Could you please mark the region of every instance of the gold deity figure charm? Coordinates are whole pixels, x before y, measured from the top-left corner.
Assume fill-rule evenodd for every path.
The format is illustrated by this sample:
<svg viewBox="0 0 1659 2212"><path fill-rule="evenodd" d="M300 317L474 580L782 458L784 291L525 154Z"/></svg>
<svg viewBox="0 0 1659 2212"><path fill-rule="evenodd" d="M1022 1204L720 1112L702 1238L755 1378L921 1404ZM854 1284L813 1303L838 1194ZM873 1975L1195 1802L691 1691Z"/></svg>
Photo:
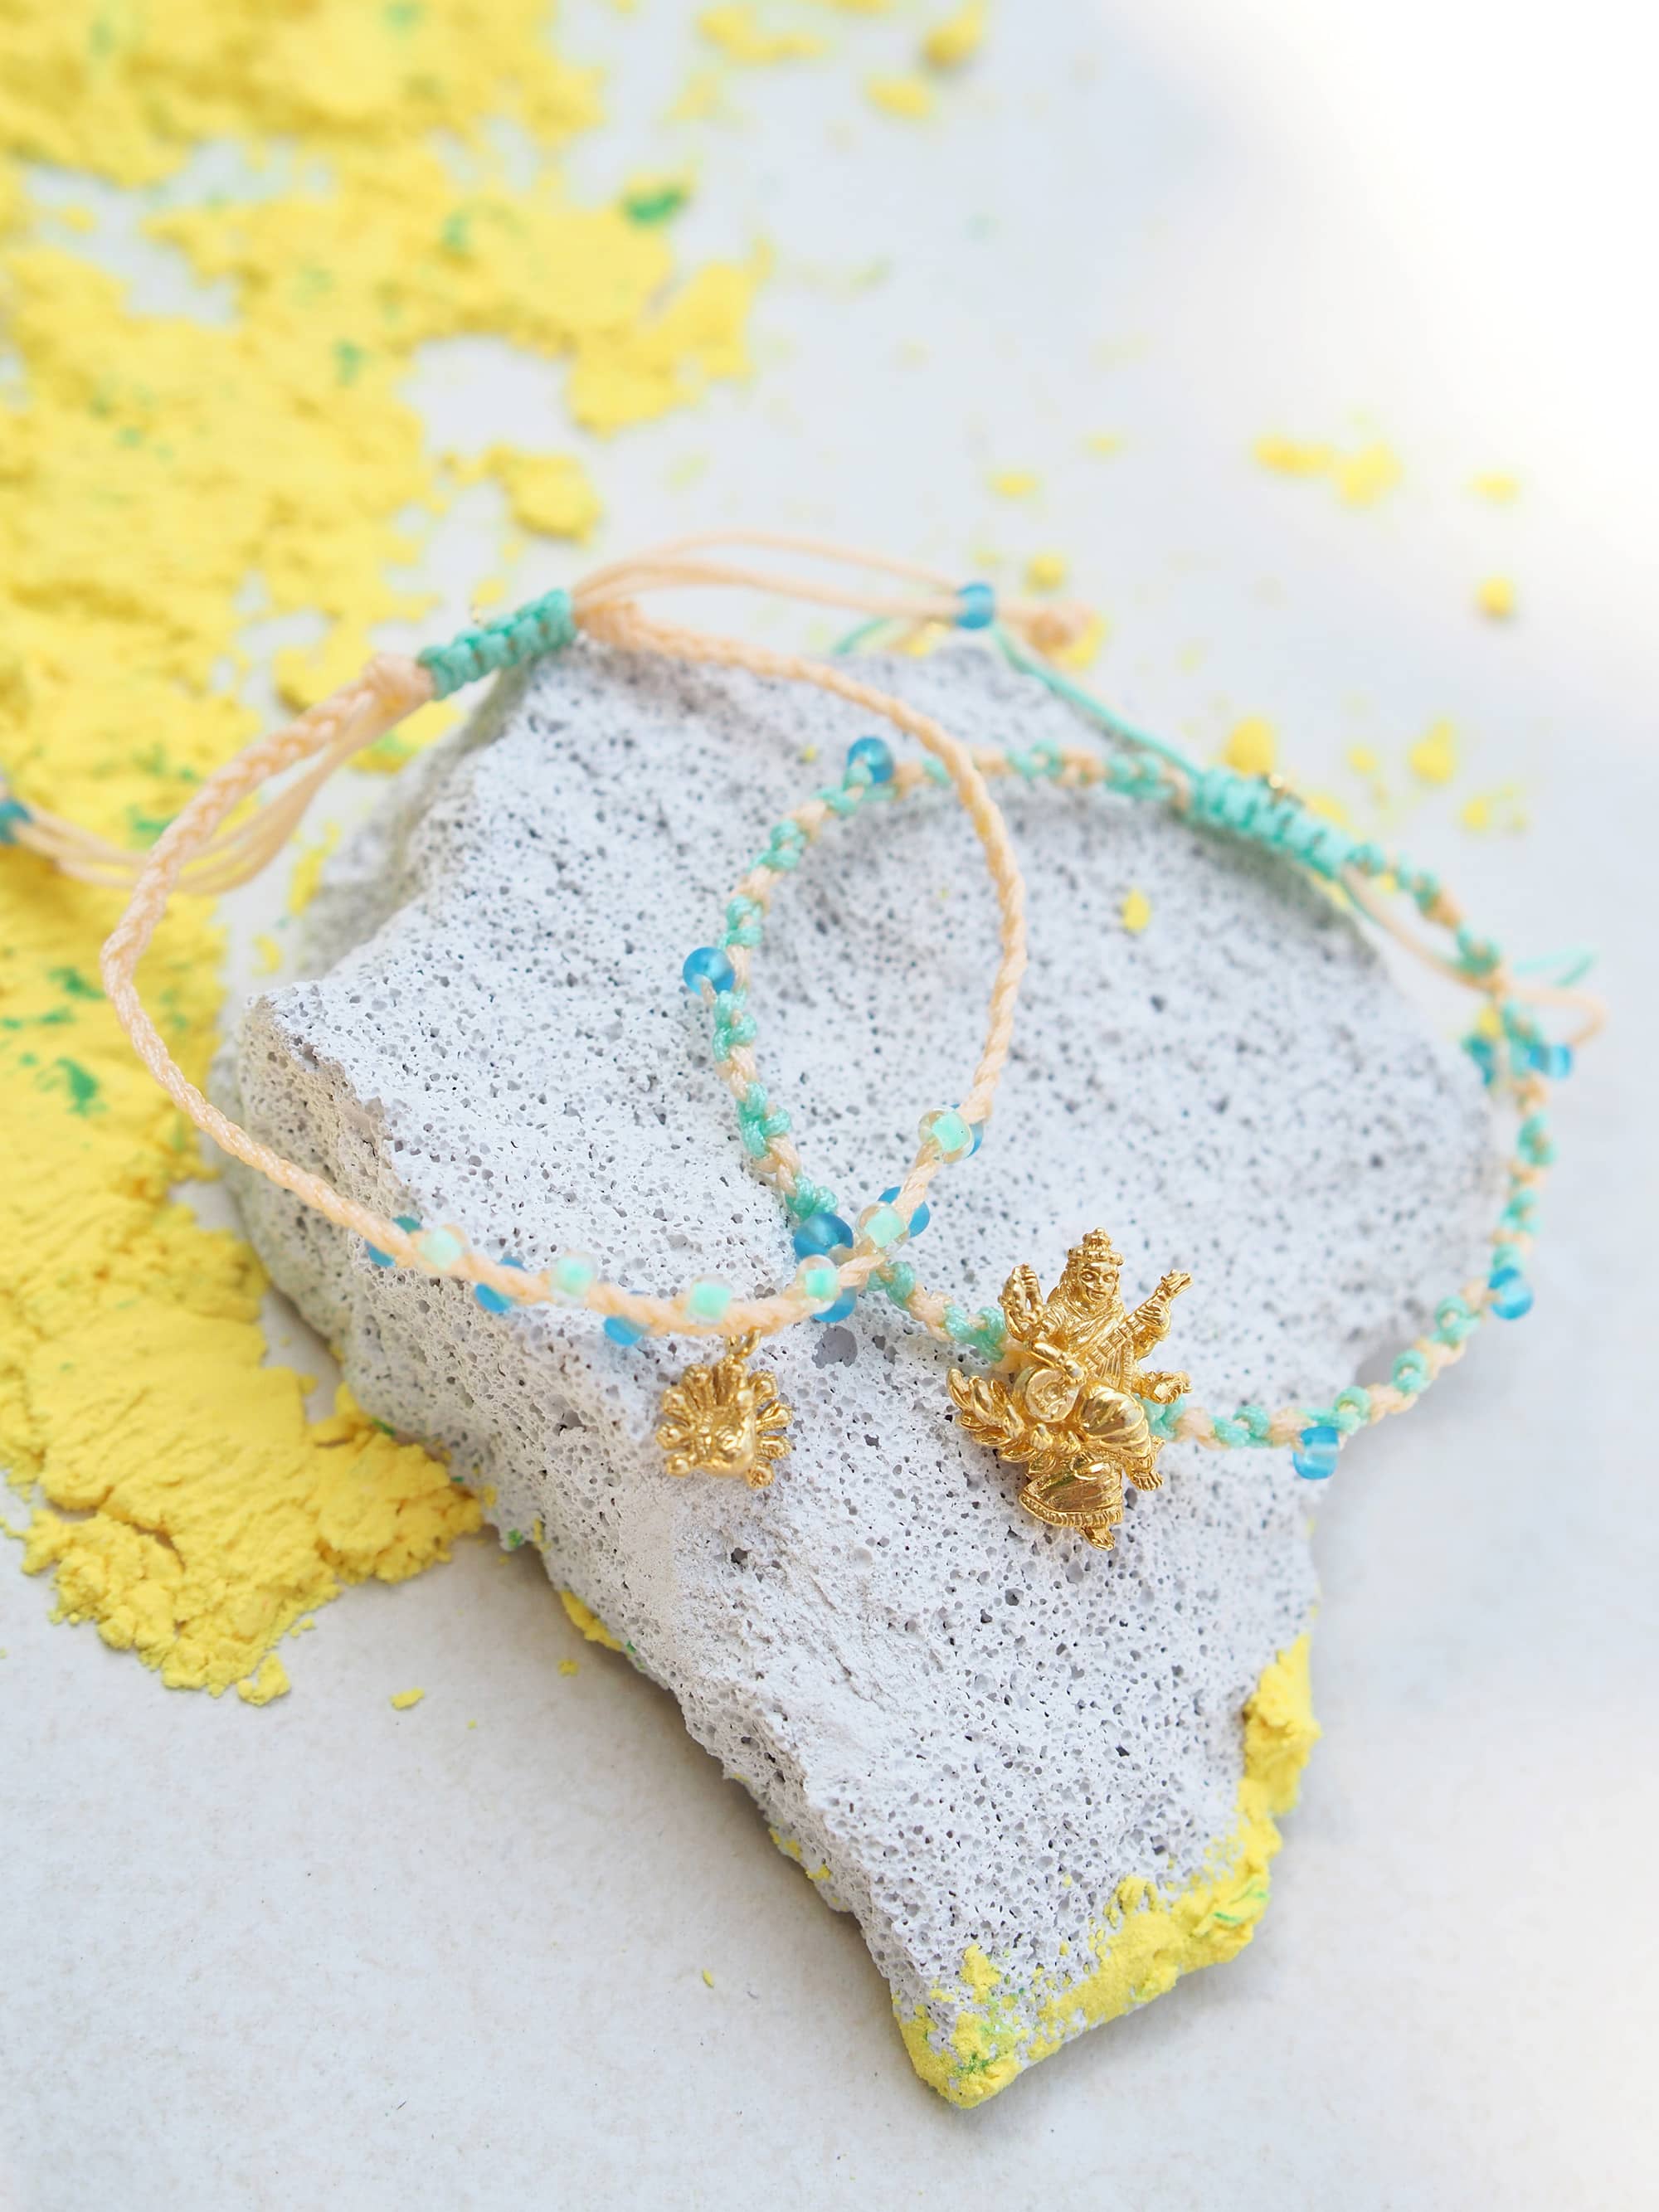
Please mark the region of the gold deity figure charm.
<svg viewBox="0 0 1659 2212"><path fill-rule="evenodd" d="M666 1473L678 1477L697 1470L715 1476L740 1476L753 1488L771 1483L776 1462L788 1455L791 1446L783 1434L793 1417L770 1373L747 1366L757 1338L751 1333L733 1340L721 1358L711 1363L690 1368L664 1394L656 1440L664 1451Z"/></svg>
<svg viewBox="0 0 1659 2212"><path fill-rule="evenodd" d="M1170 1405L1191 1387L1187 1374L1141 1370L1137 1363L1168 1334L1171 1304L1192 1280L1187 1273L1166 1273L1154 1292L1129 1313L1119 1291L1121 1260L1104 1230L1094 1230L1070 1251L1057 1287L1045 1297L1034 1270L1023 1265L1008 1277L999 1301L1007 1325L1006 1353L1012 1369L1003 1376L970 1377L953 1368L948 1385L967 1433L1005 1461L1027 1469L1019 1502L1050 1525L1079 1529L1095 1547L1109 1551L1123 1516L1125 1477L1143 1492L1162 1486L1156 1464L1162 1441L1152 1434L1143 1402Z"/></svg>

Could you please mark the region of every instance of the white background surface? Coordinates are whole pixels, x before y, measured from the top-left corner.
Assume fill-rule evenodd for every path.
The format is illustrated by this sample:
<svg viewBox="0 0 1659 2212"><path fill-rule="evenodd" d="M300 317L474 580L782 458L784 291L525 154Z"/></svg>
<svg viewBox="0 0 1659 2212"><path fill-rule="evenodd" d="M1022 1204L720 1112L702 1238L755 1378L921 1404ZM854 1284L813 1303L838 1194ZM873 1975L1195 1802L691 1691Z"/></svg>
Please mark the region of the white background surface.
<svg viewBox="0 0 1659 2212"><path fill-rule="evenodd" d="M1522 839L1470 839L1442 796L1423 803L1408 836L1517 951L1595 942L1619 1019L1564 1095L1531 1322L1488 1332L1455 1379L1352 1454L1322 1520L1315 1695L1325 1730L1252 1948L1041 2066L978 2113L955 2113L915 2082L854 1924L825 1912L653 1689L571 1633L535 1559L477 1547L407 1588L349 1592L287 1656L295 1693L264 1711L180 1694L48 1617L47 1589L0 1575L5 2128L0 2185L19 2206L793 2207L973 2201L1014 2209L1631 2207L1653 2203L1655 1687L1653 860L1652 48L1634 9L1161 0L1004 0L987 62L924 130L878 118L854 81L909 44L915 11L873 29L830 18L836 61L735 83L740 121L686 136L703 188L677 234L687 261L770 237L779 264L757 307L754 383L596 451L610 554L671 529L734 517L820 526L976 570L976 549L1062 548L1115 629L1094 680L1125 708L1209 751L1240 713L1272 715L1298 779L1345 790L1344 748L1372 743L1394 766L1436 716L1456 719L1472 764L1454 793L1521 783L1534 824ZM569 0L564 51L611 64L614 125L577 148L574 185L597 197L665 147L655 118L684 74L684 10L659 3L632 21ZM556 371L471 345L436 349L416 382L440 442L570 443ZM1358 416L1402 454L1406 483L1367 514L1249 462L1264 430L1357 442ZM501 515L482 490L443 532L435 560L455 587L496 566ZM1469 611L1476 577L1514 574L1522 617L1498 629ZM1526 488L1510 510L1468 497L1474 470L1514 466ZM1036 509L988 497L988 465L1037 470ZM526 591L574 567L550 553L520 573ZM1119 459L1080 457L1091 430L1124 434ZM387 1693L417 1681L426 1703L395 1716Z"/></svg>

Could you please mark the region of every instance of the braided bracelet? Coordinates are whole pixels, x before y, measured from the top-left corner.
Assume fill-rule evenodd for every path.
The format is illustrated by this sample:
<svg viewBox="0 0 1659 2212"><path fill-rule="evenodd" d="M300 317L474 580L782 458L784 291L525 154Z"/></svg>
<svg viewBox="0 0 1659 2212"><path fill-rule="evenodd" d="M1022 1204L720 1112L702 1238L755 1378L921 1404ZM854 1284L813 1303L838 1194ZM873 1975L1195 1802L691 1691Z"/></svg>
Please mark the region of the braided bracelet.
<svg viewBox="0 0 1659 2212"><path fill-rule="evenodd" d="M1218 1448L1289 1446L1297 1474L1313 1482L1330 1477L1348 1434L1406 1408L1456 1358L1485 1315L1518 1319L1534 1302L1520 1265L1533 1240L1536 1188L1554 1155L1546 1114L1550 1081L1571 1072L1573 1045L1548 1042L1522 995L1579 1006L1588 1018L1577 1042L1600 1025L1599 1008L1582 994L1517 981L1493 945L1470 932L1437 878L1310 812L1279 781L1198 767L1166 744L1144 738L1054 672L1027 663L1004 631L1004 651L1099 723L1125 749L1114 757L1090 748L976 749L973 760L982 775L1106 787L1134 799L1161 799L1190 818L1259 845L1347 891L1366 917L1402 937L1376 894L1391 885L1454 938L1456 959L1445 963L1407 936L1401 940L1487 1001L1466 1042L1488 1083L1507 1092L1520 1121L1487 1271L1437 1303L1433 1328L1395 1356L1389 1383L1340 1389L1328 1406L1241 1407L1224 1416L1189 1401L1189 1377L1138 1364L1168 1332L1170 1304L1191 1278L1172 1273L1132 1312L1120 1296L1121 1259L1103 1230L1071 1250L1057 1289L1045 1297L1030 1267L1012 1273L997 1306L972 1314L924 1286L912 1261L896 1254L928 1224L925 1191L933 1168L977 1151L982 1128L963 1110L941 1109L923 1119L917 1167L858 1214L856 1231L836 1212L835 1194L805 1176L786 1115L772 1109L756 1055L748 988L780 863L763 863L741 882L726 909L723 944L695 950L683 972L711 1007L714 1058L736 1102L741 1139L757 1171L777 1188L793 1225L803 1284L834 1299L815 1318L843 1319L858 1295L836 1275L833 1257L873 1245L890 1256L872 1275L892 1302L936 1336L1003 1368L990 1377L951 1370L949 1389L968 1434L1027 1471L1020 1502L1042 1521L1080 1530L1092 1545L1109 1550L1122 1516L1125 1478L1144 1491L1161 1486L1156 1460L1164 1443L1179 1437ZM935 762L896 761L884 738L866 736L851 747L842 785L823 788L773 829L769 850L789 870L831 823L855 814L877 793L900 802L938 775ZM739 1379L721 1370L721 1389L671 1398L660 1436L673 1470L727 1471L744 1410Z"/></svg>

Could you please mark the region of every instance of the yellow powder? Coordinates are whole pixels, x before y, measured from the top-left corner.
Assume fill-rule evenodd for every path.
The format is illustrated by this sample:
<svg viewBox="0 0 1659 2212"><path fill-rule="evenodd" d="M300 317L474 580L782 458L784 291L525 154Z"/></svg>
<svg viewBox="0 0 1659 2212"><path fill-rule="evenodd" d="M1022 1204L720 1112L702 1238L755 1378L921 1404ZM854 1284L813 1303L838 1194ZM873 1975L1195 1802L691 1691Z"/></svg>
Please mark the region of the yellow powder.
<svg viewBox="0 0 1659 2212"><path fill-rule="evenodd" d="M1495 503L1511 503L1519 495L1521 487L1518 477L1506 472L1490 471L1477 474L1471 481L1470 489L1476 495Z"/></svg>
<svg viewBox="0 0 1659 2212"><path fill-rule="evenodd" d="M1033 472L1013 468L992 471L987 479L990 490L998 496L1012 500L1026 498L1034 495L1039 488L1039 477Z"/></svg>
<svg viewBox="0 0 1659 2212"><path fill-rule="evenodd" d="M1025 581L1028 589L1033 592L1050 592L1058 590L1065 585L1068 572L1068 565L1064 556L1054 551L1035 553L1028 562L1025 572Z"/></svg>
<svg viewBox="0 0 1659 2212"><path fill-rule="evenodd" d="M1386 444L1376 441L1346 454L1326 442L1301 442L1278 434L1258 438L1253 449L1255 458L1264 468L1293 477L1328 478L1344 504L1358 507L1372 506L1399 483L1404 471L1397 457Z"/></svg>
<svg viewBox="0 0 1659 2212"><path fill-rule="evenodd" d="M1241 720L1230 733L1221 751L1224 763L1243 775L1266 775L1273 772L1277 763L1277 738L1273 725L1263 717L1253 716Z"/></svg>
<svg viewBox="0 0 1659 2212"><path fill-rule="evenodd" d="M546 536L586 542L602 513L599 500L582 465L574 456L565 454L526 454L496 444L483 456L482 471L495 476L504 486L514 520L524 529Z"/></svg>
<svg viewBox="0 0 1659 2212"><path fill-rule="evenodd" d="M1362 775L1375 775L1380 772L1381 763L1378 755L1370 747L1357 745L1349 748L1346 756L1348 765L1357 773Z"/></svg>
<svg viewBox="0 0 1659 2212"><path fill-rule="evenodd" d="M1082 630L1073 641L1048 653L1046 657L1060 668L1071 670L1085 670L1093 664L1109 635L1109 626L1104 617L1091 611Z"/></svg>
<svg viewBox="0 0 1659 2212"><path fill-rule="evenodd" d="M1249 1943L1269 1900L1269 1863L1281 1844L1277 1820L1296 1805L1302 1769L1320 1731L1312 1714L1308 1677L1308 1638L1304 1636L1266 1669L1243 1714L1243 1763L1233 1832L1212 1851L1212 1868L1172 1894L1146 1876L1122 1881L1107 1912L1077 1948L1091 1955L1093 1964L1076 1979L1039 1971L1030 1980L1038 2000L1036 2032L1029 2033L1003 1990L1003 1973L977 1944L964 1951L958 1989L936 1994L960 2008L947 2038L922 2004L898 2024L912 2062L922 2080L956 2106L974 2106L1006 2087L1025 2067L1053 2054L1071 2037L1167 1993L1182 1974L1231 1959Z"/></svg>
<svg viewBox="0 0 1659 2212"><path fill-rule="evenodd" d="M748 65L763 65L791 59L812 58L824 52L823 41L809 32L770 32L763 27L754 6L730 3L705 10L696 20L701 36L720 49L729 59Z"/></svg>
<svg viewBox="0 0 1659 2212"><path fill-rule="evenodd" d="M422 550L410 518L441 514L451 487L402 391L418 348L430 340L489 334L564 366L573 418L603 434L696 401L711 379L745 374L744 325L758 269L717 263L679 272L664 227L573 202L552 175L515 184L493 155L485 125L505 115L549 155L599 118L595 78L562 63L544 38L545 0L436 0L371 8L347 0L272 9L264 0L149 0L144 8L0 9L0 285L22 395L0 414L0 756L20 794L135 848L154 840L207 774L257 732L257 717L215 678L238 661L243 587L256 577L264 615L321 614L321 642L276 658L283 698L304 704L362 664L380 623L427 615L428 596L388 580ZM280 1695L274 1641L352 1582L400 1579L446 1556L479 1510L430 1457L394 1443L352 1407L308 1424L297 1376L263 1364L259 1269L234 1236L201 1229L170 1191L198 1169L194 1140L131 1054L97 988L96 957L119 902L13 852L0 872L0 1157L28 1168L0 1178L0 1462L41 1489L25 1562L55 1575L58 1614L138 1655L167 1685ZM136 312L62 223L36 235L19 165L38 160L127 185L167 179L208 142L229 138L267 173L251 199L227 191L149 216L148 233L235 303L228 321ZM217 1030L222 937L201 902L183 901L161 932L143 980L176 1056L199 1083ZM362 758L393 769L455 713L441 708ZM466 179L432 143L441 130L467 151ZM320 864L313 854L295 884L301 903Z"/></svg>
<svg viewBox="0 0 1659 2212"><path fill-rule="evenodd" d="M323 866L338 845L341 832L338 822L328 822L317 842L303 849L292 869L287 898L289 915L298 915L313 902L319 887Z"/></svg>
<svg viewBox="0 0 1659 2212"><path fill-rule="evenodd" d="M621 1652L627 1647L605 1626L585 1602L572 1591L560 1589L561 1601L569 1620L585 1638L613 1651Z"/></svg>
<svg viewBox="0 0 1659 2212"><path fill-rule="evenodd" d="M287 1693L291 1686L289 1676L281 1661L273 1653L264 1658L253 1675L237 1683L238 1696L245 1702L258 1706L262 1706Z"/></svg>
<svg viewBox="0 0 1659 2212"><path fill-rule="evenodd" d="M392 1709L398 1711L407 1711L418 1705L423 1698L426 1693L423 1688L413 1687L391 1695L389 1702Z"/></svg>
<svg viewBox="0 0 1659 2212"><path fill-rule="evenodd" d="M1507 620L1514 615L1516 605L1516 592L1512 580L1506 577L1495 575L1483 580L1477 587L1475 597L1478 609L1486 617L1498 620Z"/></svg>
<svg viewBox="0 0 1659 2212"><path fill-rule="evenodd" d="M711 1970L706 1967L702 1970L702 1978L705 1985L712 1990L714 1986L714 1978Z"/></svg>
<svg viewBox="0 0 1659 2212"><path fill-rule="evenodd" d="M557 1671L562 1676L574 1676L580 1672L580 1662L567 1658L560 1660L557 1663Z"/></svg>
<svg viewBox="0 0 1659 2212"><path fill-rule="evenodd" d="M1437 787L1449 783L1455 773L1457 763L1455 728L1451 721L1443 718L1433 724L1425 736L1407 750L1408 768L1420 781Z"/></svg>
<svg viewBox="0 0 1659 2212"><path fill-rule="evenodd" d="M935 69L950 70L962 66L979 51L988 29L988 7L986 0L966 0L966 3L932 27L923 38L921 51L924 61Z"/></svg>
<svg viewBox="0 0 1659 2212"><path fill-rule="evenodd" d="M913 75L872 76L866 80L865 88L868 100L881 111L902 119L921 120L931 116L937 102L933 88L926 80Z"/></svg>
<svg viewBox="0 0 1659 2212"><path fill-rule="evenodd" d="M1085 452L1095 458L1113 458L1122 450L1125 441L1120 434L1092 433L1085 435L1083 443Z"/></svg>
<svg viewBox="0 0 1659 2212"><path fill-rule="evenodd" d="M262 933L253 937L252 945L255 956L254 969L256 975L267 976L276 974L282 965L282 951L275 938L267 933Z"/></svg>
<svg viewBox="0 0 1659 2212"><path fill-rule="evenodd" d="M506 580L499 576L488 576L480 580L472 586L470 595L470 603L475 612L481 612L494 605L501 604L507 597L507 586Z"/></svg>
<svg viewBox="0 0 1659 2212"><path fill-rule="evenodd" d="M1123 927L1132 933L1139 933L1146 928L1152 918L1152 908L1147 895L1138 888L1132 888L1122 901L1120 911Z"/></svg>

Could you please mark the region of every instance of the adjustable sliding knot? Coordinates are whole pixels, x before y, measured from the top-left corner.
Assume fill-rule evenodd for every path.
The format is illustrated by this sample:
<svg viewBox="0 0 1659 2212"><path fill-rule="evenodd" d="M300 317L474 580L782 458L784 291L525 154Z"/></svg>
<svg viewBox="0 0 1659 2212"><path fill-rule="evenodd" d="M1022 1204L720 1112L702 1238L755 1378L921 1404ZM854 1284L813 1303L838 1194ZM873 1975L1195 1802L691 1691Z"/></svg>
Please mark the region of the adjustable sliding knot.
<svg viewBox="0 0 1659 2212"><path fill-rule="evenodd" d="M1187 809L1190 818L1250 839L1329 878L1336 878L1354 852L1356 842L1336 824L1310 811L1302 802L1257 776L1247 776L1222 765L1204 769L1193 777Z"/></svg>
<svg viewBox="0 0 1659 2212"><path fill-rule="evenodd" d="M441 699L465 685L502 669L517 666L544 653L562 651L574 641L576 626L569 592L556 588L500 620L463 633L444 645L428 647L416 656L432 678L434 698Z"/></svg>

